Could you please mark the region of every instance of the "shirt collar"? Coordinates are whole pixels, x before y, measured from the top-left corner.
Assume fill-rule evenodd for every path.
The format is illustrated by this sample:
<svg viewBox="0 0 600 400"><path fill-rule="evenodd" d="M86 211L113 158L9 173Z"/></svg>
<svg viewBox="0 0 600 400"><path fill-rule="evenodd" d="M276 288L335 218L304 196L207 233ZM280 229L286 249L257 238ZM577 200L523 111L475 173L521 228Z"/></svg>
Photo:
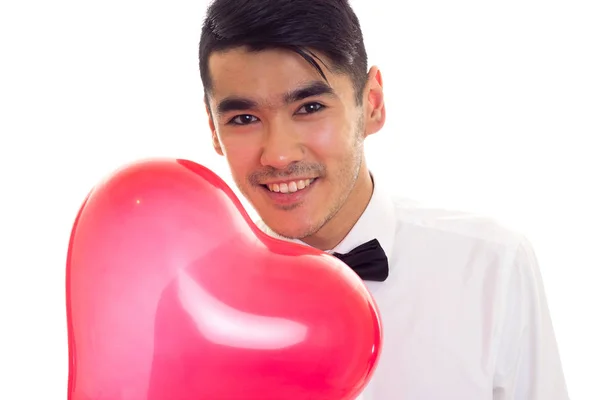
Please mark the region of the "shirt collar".
<svg viewBox="0 0 600 400"><path fill-rule="evenodd" d="M377 239L389 259L391 258L393 250L395 237L396 220L394 204L392 199L378 183L371 172L371 178L373 179L374 189L370 200L365 210L357 222L344 239L337 246L325 252L330 253L346 253L360 245L373 239ZM271 236L288 241L309 246L300 240L296 239L288 239L281 236L274 232L262 221L258 221L257 224L260 229Z"/></svg>

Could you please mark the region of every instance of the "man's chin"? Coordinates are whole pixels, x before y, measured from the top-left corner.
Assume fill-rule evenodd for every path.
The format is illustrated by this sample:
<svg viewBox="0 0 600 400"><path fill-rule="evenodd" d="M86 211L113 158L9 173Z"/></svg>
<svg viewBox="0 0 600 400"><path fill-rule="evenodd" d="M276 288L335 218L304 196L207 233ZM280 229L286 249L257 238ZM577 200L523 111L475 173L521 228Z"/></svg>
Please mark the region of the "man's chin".
<svg viewBox="0 0 600 400"><path fill-rule="evenodd" d="M281 222L273 223L269 223L269 221L263 221L272 232L281 237L288 240L302 240L307 237L313 234L312 229L308 226L291 226L288 224L282 224Z"/></svg>
<svg viewBox="0 0 600 400"><path fill-rule="evenodd" d="M318 225L311 213L307 213L308 209L299 207L292 211L285 211L275 208L271 204L261 210L257 208L257 212L261 219L268 229L277 235L290 240L302 240L307 237L313 235L318 229Z"/></svg>
<svg viewBox="0 0 600 400"><path fill-rule="evenodd" d="M284 227L286 228L276 226L270 229L279 236L289 240L301 240L309 235L305 231L298 229L289 229L289 227Z"/></svg>

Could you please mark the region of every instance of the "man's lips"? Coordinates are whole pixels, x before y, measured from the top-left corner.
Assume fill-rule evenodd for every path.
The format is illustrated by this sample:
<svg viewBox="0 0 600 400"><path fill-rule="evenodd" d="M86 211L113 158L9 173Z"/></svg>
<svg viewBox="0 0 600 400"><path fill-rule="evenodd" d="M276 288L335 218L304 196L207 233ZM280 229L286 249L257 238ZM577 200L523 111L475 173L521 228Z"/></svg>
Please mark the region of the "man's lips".
<svg viewBox="0 0 600 400"><path fill-rule="evenodd" d="M275 181L268 183L263 184L269 191L277 193L284 193L282 194L290 193L294 193L298 191L304 190L310 186L314 182L315 178L299 178L301 179L287 180Z"/></svg>
<svg viewBox="0 0 600 400"><path fill-rule="evenodd" d="M299 180L305 184L302 188L302 183L298 183L299 181L280 181L280 183L272 183L261 185L265 193L271 202L277 205L288 205L301 202L312 192L319 182L318 178L308 180L308 184L306 184L306 180Z"/></svg>

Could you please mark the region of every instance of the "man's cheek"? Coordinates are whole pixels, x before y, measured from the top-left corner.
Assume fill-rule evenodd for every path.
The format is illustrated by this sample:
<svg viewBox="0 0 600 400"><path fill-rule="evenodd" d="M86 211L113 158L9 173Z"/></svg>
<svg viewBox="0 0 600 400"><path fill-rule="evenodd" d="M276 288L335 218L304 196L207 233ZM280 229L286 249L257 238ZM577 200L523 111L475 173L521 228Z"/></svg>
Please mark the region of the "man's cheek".
<svg viewBox="0 0 600 400"><path fill-rule="evenodd" d="M229 163L231 167L237 170L244 169L244 168L248 169L257 168L258 166L257 164L260 158L260 152L253 146L246 145L246 146L237 145L233 146L226 146L224 147L227 158Z"/></svg>
<svg viewBox="0 0 600 400"><path fill-rule="evenodd" d="M334 124L321 124L309 127L309 129L304 136L307 137L306 144L314 150L318 152L337 152L342 153L347 152L347 147L344 146L344 139L347 134L343 128Z"/></svg>

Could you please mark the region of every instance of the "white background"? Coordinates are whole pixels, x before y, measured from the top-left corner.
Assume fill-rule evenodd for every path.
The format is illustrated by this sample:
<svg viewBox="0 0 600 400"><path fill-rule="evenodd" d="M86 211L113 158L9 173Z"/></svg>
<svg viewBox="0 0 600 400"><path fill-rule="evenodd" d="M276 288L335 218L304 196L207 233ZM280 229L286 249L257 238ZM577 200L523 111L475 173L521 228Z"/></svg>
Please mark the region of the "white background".
<svg viewBox="0 0 600 400"><path fill-rule="evenodd" d="M367 140L368 165L396 192L408 197L492 215L527 234L537 250L572 399L600 399L599 375L600 341L600 272L600 160L600 15L597 1L507 1L499 2L354 0L363 27L371 62L382 67L389 119L383 131ZM0 6L0 399L65 399L67 376L67 339L64 289L66 248L74 216L87 191L103 176L125 163L144 157L162 156L188 158L207 166L231 183L225 161L213 153L210 143L197 64L197 44L206 1L107 0L102 2L57 0L44 2L8 0Z"/></svg>

